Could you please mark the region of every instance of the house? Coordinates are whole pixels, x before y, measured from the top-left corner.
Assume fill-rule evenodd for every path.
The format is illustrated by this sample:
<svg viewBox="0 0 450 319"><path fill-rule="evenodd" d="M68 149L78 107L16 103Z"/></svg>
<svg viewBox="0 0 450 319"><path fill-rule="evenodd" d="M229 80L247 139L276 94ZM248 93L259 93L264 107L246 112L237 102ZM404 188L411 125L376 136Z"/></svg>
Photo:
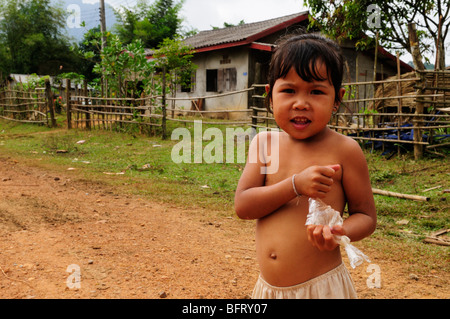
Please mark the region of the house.
<svg viewBox="0 0 450 319"><path fill-rule="evenodd" d="M198 67L193 78L193 86L187 90L178 87L177 98L192 98L192 100L177 100L176 104L177 108L191 109L193 101L198 97L207 97L199 104L203 110L244 110L255 104L252 98L253 92L245 91L241 93L227 95L216 98L215 96L229 92L245 90L255 84L265 84L272 52L276 42L280 37L307 27L309 22L309 11L299 13L259 22L245 24L233 27L206 31L202 31L195 35L184 40L185 44L192 46L195 50L193 61ZM356 51L350 42L341 45L342 49L350 70L350 77L346 75L343 82L348 80L355 81L355 70L358 69L359 81L369 81L373 79L374 65L374 53L370 51L364 52ZM384 78L397 73L396 58L381 47L378 52L377 78ZM220 117L234 119L242 117L243 113L221 113ZM402 62L401 67L402 73L411 71L412 67ZM213 95L215 98L206 98Z"/></svg>

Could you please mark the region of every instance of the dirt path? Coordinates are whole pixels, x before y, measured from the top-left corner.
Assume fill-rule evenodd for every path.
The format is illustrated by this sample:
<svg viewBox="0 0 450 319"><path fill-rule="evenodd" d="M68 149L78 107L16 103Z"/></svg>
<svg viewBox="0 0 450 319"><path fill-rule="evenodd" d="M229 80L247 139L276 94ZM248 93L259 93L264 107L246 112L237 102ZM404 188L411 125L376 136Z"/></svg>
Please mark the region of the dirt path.
<svg viewBox="0 0 450 319"><path fill-rule="evenodd" d="M244 298L250 295L258 274L254 243L254 224L200 209L194 211L155 202L135 196L127 196L96 182L80 181L76 176L76 172L55 173L19 162L12 158L0 158L0 298L197 298ZM369 275L366 264L351 271L360 298L449 298L447 282L438 274L414 278L400 266L386 261L374 251L365 251L382 270L382 288L368 288L366 282ZM77 288L75 278L79 274L81 287Z"/></svg>

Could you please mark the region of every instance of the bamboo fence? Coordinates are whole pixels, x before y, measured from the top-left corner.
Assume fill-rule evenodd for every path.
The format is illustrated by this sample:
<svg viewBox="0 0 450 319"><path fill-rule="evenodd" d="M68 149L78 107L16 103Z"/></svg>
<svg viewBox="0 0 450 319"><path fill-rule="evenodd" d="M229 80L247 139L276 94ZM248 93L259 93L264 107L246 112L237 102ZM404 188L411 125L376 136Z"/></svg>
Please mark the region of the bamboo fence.
<svg viewBox="0 0 450 319"><path fill-rule="evenodd" d="M442 147L449 147L447 143L450 125L450 116L447 108L450 101L450 71L442 72L423 71L419 75L411 74L406 77L399 77L378 81L348 82L343 84L348 92L338 112L332 116L329 127L343 134L350 136L373 149L381 146L383 150L388 146L394 145L398 152L403 148L419 145L429 152L439 154L435 151ZM250 125L256 130L277 127L272 115L264 106L264 85L260 84L243 90L208 96L175 98L163 95L138 98L106 98L84 95L68 96L69 103L68 122L80 128L92 128L109 129L126 124L133 124L160 128L162 137L167 137L167 122L176 122L185 125L201 119L203 124L220 125ZM238 110L201 110L195 107L188 110L177 108L166 108L170 101L190 100L194 101L225 97L233 94L251 94L252 105L248 109ZM242 113L242 120L234 121L213 119L216 114L225 114L228 113ZM416 103L425 103L426 113L415 113ZM371 98L367 92L369 88L376 94ZM420 93L416 92L418 87L422 88ZM420 130L420 134L412 133ZM405 85L409 90L405 91Z"/></svg>
<svg viewBox="0 0 450 319"><path fill-rule="evenodd" d="M163 137L167 136L167 122L182 123L193 123L201 117L203 124L220 125L249 125L250 122L247 115L252 109L238 110L208 110L172 108L168 108L167 104L172 101L189 100L193 102L203 99L222 98L229 95L238 94L245 94L253 89L253 88L202 97L169 97L164 94L156 96L146 96L139 98L124 97L114 98L110 98L90 96L87 90L81 91L81 95L72 95L70 89L66 90L67 112L67 121L69 129L73 127L80 128L87 128L112 129L129 124L151 127L151 132L155 132L154 128L159 128L160 132ZM228 121L213 119L213 114L223 114L226 113L244 113L243 120ZM66 80L66 88L70 88L70 81ZM163 86L163 94L165 90Z"/></svg>
<svg viewBox="0 0 450 319"><path fill-rule="evenodd" d="M369 145L372 149L381 148L384 152L387 147L392 150L392 146L399 152L403 149L412 146L424 147L427 152L442 156L444 155L435 151L440 148L448 148L448 141L450 130L450 71L421 71L419 78L412 74L406 74L407 78L398 77L379 81L349 82L342 84L348 90L339 111L332 116L329 127L360 142L365 145ZM276 128L276 124L271 113L262 107L253 107L252 124L255 128ZM422 113L416 113L416 103L422 103L426 112ZM256 94L252 97L260 100L264 99L262 94ZM375 96L369 97L367 92L370 86ZM405 84L410 87L409 91L401 91ZM258 85L259 91L265 85ZM417 92L417 88L421 88L420 93ZM412 133L419 130L419 134Z"/></svg>
<svg viewBox="0 0 450 319"><path fill-rule="evenodd" d="M450 71L424 71L379 81L349 82L342 84L348 90L339 111L332 116L329 127L358 141L362 144L373 148L396 148L399 153L401 149L417 146L422 147L425 151L439 155L439 151L449 147L448 139L450 124L449 106L450 102ZM66 90L65 94L66 106L67 128L100 129L111 130L137 124L141 131L159 134L166 138L168 134L167 122L171 122L172 126L189 124L201 119L203 124L252 126L255 130L262 129L277 128L273 116L264 106L264 85L254 85L247 89L208 96L180 98L166 96L164 88L161 96L144 96L139 98L125 97L108 98L95 96L93 92L87 90L87 86L72 93L70 80L66 80ZM53 99L48 83L46 89L37 89L33 91L10 89L0 91L0 117L9 120L44 124L55 126ZM210 99L220 99L233 94L250 94L251 105L247 109L235 110L205 110L194 107L188 110L177 108L167 108L168 104L174 105L181 100L191 100L195 106L195 101ZM217 114L240 113L239 120L222 120L215 118ZM427 112L417 113L416 106L420 102ZM376 93L369 98L368 89Z"/></svg>
<svg viewBox="0 0 450 319"><path fill-rule="evenodd" d="M0 90L0 118L11 121L26 123L33 123L50 125L48 109L48 101L46 88L27 89L19 85L14 88L9 86Z"/></svg>

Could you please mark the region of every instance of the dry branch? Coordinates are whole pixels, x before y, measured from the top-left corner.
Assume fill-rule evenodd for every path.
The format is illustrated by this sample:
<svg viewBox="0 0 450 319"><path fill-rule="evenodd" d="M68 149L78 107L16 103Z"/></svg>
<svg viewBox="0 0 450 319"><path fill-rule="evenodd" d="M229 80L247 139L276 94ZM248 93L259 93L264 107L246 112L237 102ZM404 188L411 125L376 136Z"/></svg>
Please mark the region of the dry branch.
<svg viewBox="0 0 450 319"><path fill-rule="evenodd" d="M373 195L374 194L381 195L406 199L421 201L429 201L430 199L431 198L423 196L415 195L405 194L394 192L382 190L374 188L372 188Z"/></svg>
<svg viewBox="0 0 450 319"><path fill-rule="evenodd" d="M443 229L432 234L424 239L424 242L429 243L431 243L444 246L450 246L450 241L446 238L440 238L439 236L443 235L449 232L450 232L450 229Z"/></svg>

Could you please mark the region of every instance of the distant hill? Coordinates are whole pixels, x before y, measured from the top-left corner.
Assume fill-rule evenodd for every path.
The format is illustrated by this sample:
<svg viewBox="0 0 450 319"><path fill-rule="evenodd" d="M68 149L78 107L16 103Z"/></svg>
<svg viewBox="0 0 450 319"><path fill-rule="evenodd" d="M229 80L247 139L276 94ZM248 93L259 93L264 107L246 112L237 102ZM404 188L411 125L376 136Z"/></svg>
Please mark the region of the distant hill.
<svg viewBox="0 0 450 319"><path fill-rule="evenodd" d="M66 29L69 36L74 42L78 42L82 40L84 34L90 29L100 25L99 2L93 4L85 3L81 0L52 0L52 3L58 4L62 4L63 9L69 13L66 22ZM111 29L117 21L112 7L105 2L105 7L106 25L107 29ZM80 25L84 21L86 26L82 27Z"/></svg>

